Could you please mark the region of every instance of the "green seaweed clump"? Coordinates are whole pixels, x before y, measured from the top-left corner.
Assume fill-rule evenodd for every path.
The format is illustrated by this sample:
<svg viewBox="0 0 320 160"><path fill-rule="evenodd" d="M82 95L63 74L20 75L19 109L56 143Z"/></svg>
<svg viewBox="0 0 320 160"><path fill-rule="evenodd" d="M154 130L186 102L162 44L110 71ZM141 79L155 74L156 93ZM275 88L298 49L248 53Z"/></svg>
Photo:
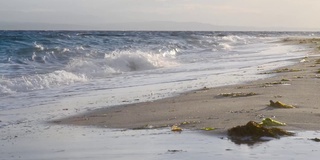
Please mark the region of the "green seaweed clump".
<svg viewBox="0 0 320 160"><path fill-rule="evenodd" d="M205 128L201 128L201 130L207 131L211 131L216 129L212 127L203 127Z"/></svg>
<svg viewBox="0 0 320 160"><path fill-rule="evenodd" d="M273 102L275 101L270 100L270 105L271 107L280 108L296 108L294 106L290 105L288 105L279 101Z"/></svg>
<svg viewBox="0 0 320 160"><path fill-rule="evenodd" d="M265 126L286 126L286 124L272 119L270 118L264 118L260 124L259 122L260 125Z"/></svg>
<svg viewBox="0 0 320 160"><path fill-rule="evenodd" d="M228 130L228 136L233 137L250 137L253 139L259 139L262 137L267 137L278 138L281 136L291 136L294 134L290 132L288 132L279 128L267 128L258 123L253 121L249 121L246 125L241 126L237 126L232 128Z"/></svg>

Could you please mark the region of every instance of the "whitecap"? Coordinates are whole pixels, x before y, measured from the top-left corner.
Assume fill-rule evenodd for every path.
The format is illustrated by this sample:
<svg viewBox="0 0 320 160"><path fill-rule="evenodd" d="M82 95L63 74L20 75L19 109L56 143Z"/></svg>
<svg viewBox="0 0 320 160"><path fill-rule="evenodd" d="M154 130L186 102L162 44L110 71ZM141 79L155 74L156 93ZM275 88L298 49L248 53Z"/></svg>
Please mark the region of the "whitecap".
<svg viewBox="0 0 320 160"><path fill-rule="evenodd" d="M37 42L34 42L34 47L41 50L44 50L44 48L41 44L37 44Z"/></svg>
<svg viewBox="0 0 320 160"><path fill-rule="evenodd" d="M228 51L232 50L233 47L226 43L220 43L217 48L219 49L217 50L221 50Z"/></svg>
<svg viewBox="0 0 320 160"><path fill-rule="evenodd" d="M113 52L110 54L105 54L105 58L108 65L116 70L121 71L127 72L130 71L137 71L154 69L159 68L170 67L179 64L172 59L165 55L171 55L170 57L174 56L177 52L174 50L167 53L161 54L156 54L147 52L137 51L131 52L133 51L124 51L116 52L118 51Z"/></svg>
<svg viewBox="0 0 320 160"><path fill-rule="evenodd" d="M42 89L51 88L59 86L68 85L73 84L77 82L85 82L88 80L86 76L82 74L76 74L62 70L58 70L51 73L43 74L30 75L13 78L9 79L4 77L1 79L0 86L0 94L10 94L16 92L23 92Z"/></svg>
<svg viewBox="0 0 320 160"><path fill-rule="evenodd" d="M177 53L179 52L179 49L171 49L173 50L166 51L162 54L163 56L164 57L175 58Z"/></svg>

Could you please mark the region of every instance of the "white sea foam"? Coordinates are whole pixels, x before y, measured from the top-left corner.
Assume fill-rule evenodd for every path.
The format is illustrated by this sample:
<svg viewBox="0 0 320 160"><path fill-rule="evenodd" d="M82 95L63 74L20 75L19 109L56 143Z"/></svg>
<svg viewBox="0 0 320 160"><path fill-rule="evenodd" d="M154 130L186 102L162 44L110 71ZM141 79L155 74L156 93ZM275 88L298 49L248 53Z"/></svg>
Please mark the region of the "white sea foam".
<svg viewBox="0 0 320 160"><path fill-rule="evenodd" d="M70 49L66 48L65 47L62 51L62 53L69 52L70 52Z"/></svg>
<svg viewBox="0 0 320 160"><path fill-rule="evenodd" d="M245 40L244 39L244 38L238 36L232 35L228 36L221 37L223 38L221 39L227 42L237 43Z"/></svg>
<svg viewBox="0 0 320 160"><path fill-rule="evenodd" d="M117 70L122 71L136 71L153 69L158 68L168 67L173 66L178 64L174 61L166 56L162 54L156 54L139 51L132 52L130 51L122 51L120 52L114 52L110 54L105 54L105 60L107 61L108 65ZM174 55L175 51L168 54Z"/></svg>
<svg viewBox="0 0 320 160"><path fill-rule="evenodd" d="M84 46L78 46L77 45L76 50L86 50L82 47Z"/></svg>
<svg viewBox="0 0 320 160"><path fill-rule="evenodd" d="M153 69L169 67L179 65L174 59L175 51L170 52L166 52L162 54L155 54L146 52L138 51L115 51L111 53L106 53L103 59L92 59L89 57L81 57L73 58L68 64L65 69L70 72L79 74L83 74L90 78L110 76L110 74L119 73L138 71L149 70Z"/></svg>
<svg viewBox="0 0 320 160"><path fill-rule="evenodd" d="M178 51L179 53L179 49L171 49L173 50L166 51L162 54L163 56L164 57L175 58L177 53Z"/></svg>
<svg viewBox="0 0 320 160"><path fill-rule="evenodd" d="M0 84L0 96L3 95L7 95L15 93L15 92L8 88L7 86L3 85Z"/></svg>
<svg viewBox="0 0 320 160"><path fill-rule="evenodd" d="M36 43L38 42L34 42L34 47L41 50L45 50L44 49L43 45L39 44Z"/></svg>
<svg viewBox="0 0 320 160"><path fill-rule="evenodd" d="M41 63L45 63L46 61L46 56L37 56L37 55L34 51L31 57L32 61L35 61Z"/></svg>
<svg viewBox="0 0 320 160"><path fill-rule="evenodd" d="M233 47L226 43L221 43L217 46L217 50L228 51L232 50Z"/></svg>
<svg viewBox="0 0 320 160"><path fill-rule="evenodd" d="M83 82L87 81L87 80L86 76L82 75L77 75L66 71L60 70L59 71L55 71L51 73L31 75L13 78L10 79L2 77L0 83L0 94L8 94L16 92L22 92L41 89L57 87L57 86L68 85L78 82Z"/></svg>

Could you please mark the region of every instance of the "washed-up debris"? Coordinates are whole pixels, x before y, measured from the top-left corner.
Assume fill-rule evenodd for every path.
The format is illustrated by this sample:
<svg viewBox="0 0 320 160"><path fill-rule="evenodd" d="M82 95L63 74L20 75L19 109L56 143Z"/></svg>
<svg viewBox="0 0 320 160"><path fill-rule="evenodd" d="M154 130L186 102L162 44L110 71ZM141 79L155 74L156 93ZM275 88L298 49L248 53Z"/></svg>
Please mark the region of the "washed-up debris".
<svg viewBox="0 0 320 160"><path fill-rule="evenodd" d="M320 59L317 59L316 62L316 64L320 64Z"/></svg>
<svg viewBox="0 0 320 160"><path fill-rule="evenodd" d="M279 128L267 128L258 123L253 121L249 121L246 125L241 126L237 126L232 128L228 130L228 136L235 138L245 138L250 137L252 141L253 140L258 140L262 137L267 137L278 138L281 136L291 136L295 134L288 132Z"/></svg>
<svg viewBox="0 0 320 160"><path fill-rule="evenodd" d="M241 86L237 87L237 89L246 89L250 87L247 86Z"/></svg>
<svg viewBox="0 0 320 160"><path fill-rule="evenodd" d="M260 125L265 126L286 126L286 124L272 119L270 118L264 118L260 124L259 122Z"/></svg>
<svg viewBox="0 0 320 160"><path fill-rule="evenodd" d="M282 81L292 81L289 79L284 79L286 78L282 79L280 80Z"/></svg>
<svg viewBox="0 0 320 160"><path fill-rule="evenodd" d="M180 125L187 125L192 123L188 121L187 121L180 123Z"/></svg>
<svg viewBox="0 0 320 160"><path fill-rule="evenodd" d="M211 89L209 89L209 88L205 86L205 87L202 88L193 92L194 93L206 92Z"/></svg>
<svg viewBox="0 0 320 160"><path fill-rule="evenodd" d="M182 150L169 150L166 152L172 153L185 152Z"/></svg>
<svg viewBox="0 0 320 160"><path fill-rule="evenodd" d="M274 82L264 83L267 85L273 85L282 84L284 83L280 81L276 81Z"/></svg>
<svg viewBox="0 0 320 160"><path fill-rule="evenodd" d="M232 98L237 97L245 97L257 95L257 93L252 92L248 93L238 92L234 92L230 93L223 93L219 94L219 96L228 97L234 97Z"/></svg>
<svg viewBox="0 0 320 160"><path fill-rule="evenodd" d="M279 69L275 70L276 73L289 72L298 72L303 70L299 69L294 69L282 68L284 69Z"/></svg>
<svg viewBox="0 0 320 160"><path fill-rule="evenodd" d="M201 122L199 121L185 121L179 124L177 125L179 126L184 125L197 124Z"/></svg>
<svg viewBox="0 0 320 160"><path fill-rule="evenodd" d="M299 69L296 69L282 68L284 69L279 69L269 72L261 73L264 74L270 74L277 73L292 72L298 72L303 70Z"/></svg>
<svg viewBox="0 0 320 160"><path fill-rule="evenodd" d="M303 76L296 76L294 77L298 79L305 78Z"/></svg>
<svg viewBox="0 0 320 160"><path fill-rule="evenodd" d="M264 84L262 85L259 86L265 88L268 87L273 87L273 85L267 84Z"/></svg>
<svg viewBox="0 0 320 160"><path fill-rule="evenodd" d="M204 87L200 90L209 90L209 88L205 86L206 87Z"/></svg>
<svg viewBox="0 0 320 160"><path fill-rule="evenodd" d="M211 127L203 127L205 128L201 128L201 130L208 131L215 130L215 128Z"/></svg>
<svg viewBox="0 0 320 160"><path fill-rule="evenodd" d="M182 128L176 125L174 125L171 127L171 131L177 132L181 132L182 130Z"/></svg>
<svg viewBox="0 0 320 160"><path fill-rule="evenodd" d="M290 105L288 105L279 101L273 102L275 101L270 100L270 105L271 107L280 108L296 108L294 106Z"/></svg>
<svg viewBox="0 0 320 160"><path fill-rule="evenodd" d="M316 142L320 142L320 139L318 138L312 138L314 139L309 139Z"/></svg>

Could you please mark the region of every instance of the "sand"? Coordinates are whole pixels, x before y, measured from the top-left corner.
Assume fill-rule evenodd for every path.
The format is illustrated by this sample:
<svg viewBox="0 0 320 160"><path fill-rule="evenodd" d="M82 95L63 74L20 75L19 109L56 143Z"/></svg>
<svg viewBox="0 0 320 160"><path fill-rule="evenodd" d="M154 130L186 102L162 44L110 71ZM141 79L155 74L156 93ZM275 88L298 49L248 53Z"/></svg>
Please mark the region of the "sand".
<svg viewBox="0 0 320 160"><path fill-rule="evenodd" d="M249 121L261 122L263 118L270 118L288 124L282 129L295 130L320 130L319 119L320 121L320 70L320 57L316 56L317 52L307 58L293 60L297 64L265 73L261 67L257 66L257 68L263 74L273 75L272 77L242 84L236 85L213 88L205 88L195 91L184 93L178 96L149 102L110 107L98 109L87 113L66 118L54 121L54 123L72 125L88 125L111 128L136 129L143 129L165 127L170 127L173 125L177 125L184 129L189 129L196 130L205 127L212 127L216 129L215 131L225 131L232 127L245 124ZM317 48L318 39L286 39L284 43L309 45L310 47ZM269 107L270 100L282 102L293 106L296 108L289 109ZM223 96L224 93L241 93L235 96Z"/></svg>

